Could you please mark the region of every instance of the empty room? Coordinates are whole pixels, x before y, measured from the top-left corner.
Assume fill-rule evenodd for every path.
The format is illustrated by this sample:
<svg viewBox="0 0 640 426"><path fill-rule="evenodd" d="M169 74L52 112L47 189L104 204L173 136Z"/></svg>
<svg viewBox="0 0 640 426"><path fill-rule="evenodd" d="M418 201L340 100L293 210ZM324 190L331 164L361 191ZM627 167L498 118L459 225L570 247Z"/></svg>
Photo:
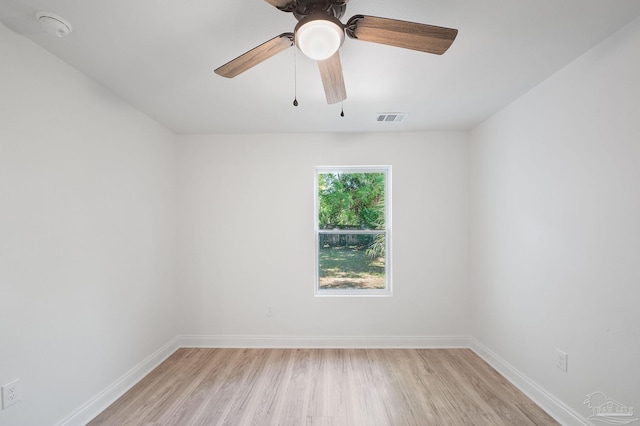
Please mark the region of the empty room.
<svg viewBox="0 0 640 426"><path fill-rule="evenodd" d="M314 0L162 1L0 0L0 426L151 425L640 425L640 4L637 0L449 1Z"/></svg>

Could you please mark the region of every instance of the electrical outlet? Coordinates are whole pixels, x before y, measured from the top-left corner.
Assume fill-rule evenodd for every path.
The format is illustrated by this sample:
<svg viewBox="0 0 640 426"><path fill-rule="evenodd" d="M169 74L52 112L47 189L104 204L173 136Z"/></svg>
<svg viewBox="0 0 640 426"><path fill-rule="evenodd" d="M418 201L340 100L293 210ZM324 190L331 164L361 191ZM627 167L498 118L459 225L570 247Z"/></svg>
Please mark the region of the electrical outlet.
<svg viewBox="0 0 640 426"><path fill-rule="evenodd" d="M273 307L269 306L267 306L266 311L266 316L271 317L273 316Z"/></svg>
<svg viewBox="0 0 640 426"><path fill-rule="evenodd" d="M558 349L556 349L557 357L557 367L561 370L565 372L569 371L568 370L568 354Z"/></svg>
<svg viewBox="0 0 640 426"><path fill-rule="evenodd" d="M16 403L21 400L21 391L20 386L19 379L17 379L12 382L2 386L2 406L3 410Z"/></svg>

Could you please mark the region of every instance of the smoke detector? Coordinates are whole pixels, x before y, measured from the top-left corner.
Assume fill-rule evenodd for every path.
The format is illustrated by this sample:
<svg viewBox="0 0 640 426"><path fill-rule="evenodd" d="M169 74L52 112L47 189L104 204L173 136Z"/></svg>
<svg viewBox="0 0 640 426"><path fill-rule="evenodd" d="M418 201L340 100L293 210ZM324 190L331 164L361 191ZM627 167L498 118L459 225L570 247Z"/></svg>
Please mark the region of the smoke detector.
<svg viewBox="0 0 640 426"><path fill-rule="evenodd" d="M72 27L70 23L63 18L55 14L47 12L39 12L35 14L41 27L44 31L50 34L61 38L66 36L72 31Z"/></svg>

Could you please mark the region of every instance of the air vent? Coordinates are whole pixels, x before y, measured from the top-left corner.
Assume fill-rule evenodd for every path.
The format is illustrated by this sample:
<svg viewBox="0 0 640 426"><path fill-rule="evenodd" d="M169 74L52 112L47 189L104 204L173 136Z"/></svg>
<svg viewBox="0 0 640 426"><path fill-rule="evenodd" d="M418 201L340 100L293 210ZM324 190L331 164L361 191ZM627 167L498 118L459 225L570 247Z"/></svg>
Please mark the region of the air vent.
<svg viewBox="0 0 640 426"><path fill-rule="evenodd" d="M400 122L404 121L408 114L406 113L380 113L377 117L377 121L380 122Z"/></svg>

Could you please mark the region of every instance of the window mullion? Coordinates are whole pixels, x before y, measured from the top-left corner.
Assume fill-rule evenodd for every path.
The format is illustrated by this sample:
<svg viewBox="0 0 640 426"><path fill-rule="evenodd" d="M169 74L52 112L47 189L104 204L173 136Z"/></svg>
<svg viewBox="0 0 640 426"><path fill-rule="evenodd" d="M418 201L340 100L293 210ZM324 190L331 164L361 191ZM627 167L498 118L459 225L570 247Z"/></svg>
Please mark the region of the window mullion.
<svg viewBox="0 0 640 426"><path fill-rule="evenodd" d="M337 230L333 229L331 230L318 230L318 234L352 234L359 235L380 234L387 234L387 229L377 230Z"/></svg>

